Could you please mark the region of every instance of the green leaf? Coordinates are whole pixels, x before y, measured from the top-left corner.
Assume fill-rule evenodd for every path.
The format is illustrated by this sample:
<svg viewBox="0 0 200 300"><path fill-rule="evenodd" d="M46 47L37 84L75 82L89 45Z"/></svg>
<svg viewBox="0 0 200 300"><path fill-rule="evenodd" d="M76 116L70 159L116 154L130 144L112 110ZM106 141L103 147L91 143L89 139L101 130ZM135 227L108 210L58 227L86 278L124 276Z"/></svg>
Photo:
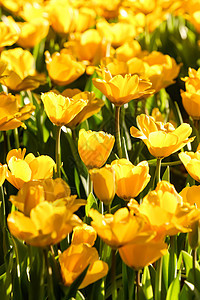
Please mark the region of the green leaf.
<svg viewBox="0 0 200 300"><path fill-rule="evenodd" d="M167 166L165 171L162 177L162 181L163 180L170 182L170 168L171 167Z"/></svg>
<svg viewBox="0 0 200 300"><path fill-rule="evenodd" d="M142 279L142 288L144 293L147 300L153 300L153 289L152 287L150 274L148 266L147 265L144 269Z"/></svg>
<svg viewBox="0 0 200 300"><path fill-rule="evenodd" d="M191 255L184 251L182 251L182 255L183 261L186 271L186 276L187 278L190 270L191 269L193 268L193 259ZM198 270L200 270L200 267L198 263L196 261L196 265L195 265Z"/></svg>
<svg viewBox="0 0 200 300"><path fill-rule="evenodd" d="M169 251L167 254L163 256L163 265L162 267L163 271L162 269L163 281L165 286L166 292L168 289L168 277L169 261Z"/></svg>
<svg viewBox="0 0 200 300"><path fill-rule="evenodd" d="M87 199L87 203L85 207L86 216L88 217L89 211L91 208L97 209L98 211L98 208L97 201L92 192L91 192L88 197Z"/></svg>
<svg viewBox="0 0 200 300"><path fill-rule="evenodd" d="M194 284L191 283L187 281L185 281L186 286L187 285L194 296L194 298L192 299L196 300L200 300L200 293L194 285Z"/></svg>
<svg viewBox="0 0 200 300"><path fill-rule="evenodd" d="M180 270L177 276L172 282L169 287L168 292L167 290L167 295L166 300L171 300L171 299L175 300L179 300L180 286L180 277L181 273Z"/></svg>

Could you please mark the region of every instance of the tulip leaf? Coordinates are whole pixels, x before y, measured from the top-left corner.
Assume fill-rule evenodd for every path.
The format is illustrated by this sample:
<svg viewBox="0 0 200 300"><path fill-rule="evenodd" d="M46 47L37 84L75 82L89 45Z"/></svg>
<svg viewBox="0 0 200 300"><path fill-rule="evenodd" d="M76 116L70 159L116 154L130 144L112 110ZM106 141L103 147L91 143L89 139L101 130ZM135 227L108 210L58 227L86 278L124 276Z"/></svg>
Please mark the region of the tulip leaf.
<svg viewBox="0 0 200 300"><path fill-rule="evenodd" d="M163 273L163 281L165 286L166 292L168 289L168 274L169 270L168 272L169 266L169 251L167 254L163 256L163 267L162 265L163 270L162 275Z"/></svg>
<svg viewBox="0 0 200 300"><path fill-rule="evenodd" d="M170 182L170 168L171 167L167 166L165 171L162 177L162 181L163 180Z"/></svg>
<svg viewBox="0 0 200 300"><path fill-rule="evenodd" d="M183 261L186 271L186 274L187 278L190 270L191 269L193 268L193 260L192 256L188 253L184 251L182 251L182 255ZM198 270L200 270L200 267L197 261L196 260L196 265L195 265Z"/></svg>
<svg viewBox="0 0 200 300"><path fill-rule="evenodd" d="M180 270L177 276L172 282L169 287L168 291L167 292L166 300L171 300L171 299L175 300L179 300L180 286L180 277L181 273Z"/></svg>
<svg viewBox="0 0 200 300"><path fill-rule="evenodd" d="M191 283L187 281L185 281L185 284L188 286L194 297L195 298L191 298L195 300L200 300L200 293L194 285L194 284Z"/></svg>
<svg viewBox="0 0 200 300"><path fill-rule="evenodd" d="M144 269L143 275L142 278L142 288L144 293L146 297L146 299L151 300L153 300L153 289L152 287L150 274L148 266L147 265Z"/></svg>
<svg viewBox="0 0 200 300"><path fill-rule="evenodd" d="M87 203L85 207L86 216L88 217L89 211L92 207L93 208L97 210L98 210L98 208L97 201L92 192L91 192L88 197L87 199Z"/></svg>

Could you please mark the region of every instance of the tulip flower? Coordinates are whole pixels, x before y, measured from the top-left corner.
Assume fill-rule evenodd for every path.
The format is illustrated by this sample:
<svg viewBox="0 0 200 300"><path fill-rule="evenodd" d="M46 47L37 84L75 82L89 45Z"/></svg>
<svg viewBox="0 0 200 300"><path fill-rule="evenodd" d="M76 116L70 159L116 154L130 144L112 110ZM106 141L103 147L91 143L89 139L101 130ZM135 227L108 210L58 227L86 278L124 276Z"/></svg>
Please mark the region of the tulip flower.
<svg viewBox="0 0 200 300"><path fill-rule="evenodd" d="M149 181L150 180L149 169L148 163L145 161L141 162L136 166L135 166L129 161L125 159L120 159L118 160L114 160L111 164L112 167L115 171L117 189L116 190L116 194L121 198L127 201L135 197L145 188Z"/></svg>
<svg viewBox="0 0 200 300"><path fill-rule="evenodd" d="M7 166L5 165L0 164L0 186L2 186L6 178Z"/></svg>
<svg viewBox="0 0 200 300"><path fill-rule="evenodd" d="M75 58L71 55L65 52L66 51L65 49L60 52L61 53L57 52L53 53L52 58L47 50L45 53L45 59L46 65L49 76L54 83L60 86L63 86L69 84L74 81L79 77L85 72L85 68L84 64L75 60ZM65 18L66 20L66 15Z"/></svg>
<svg viewBox="0 0 200 300"><path fill-rule="evenodd" d="M104 242L114 249L121 247L127 244L132 242L137 243L142 243L155 237L155 233L147 223L144 217L137 214L137 216L132 213L126 208L121 208L116 211L114 215L110 214L102 215L98 211L94 209L90 209L89 216L94 220L90 223Z"/></svg>
<svg viewBox="0 0 200 300"><path fill-rule="evenodd" d="M86 201L81 199L76 199L76 195L71 195L71 191L70 188L66 182L60 178L53 179L49 178L49 179L38 180L34 180L24 183L22 187L17 194L10 196L9 200L22 212L27 216L29 216L32 209L41 202L46 201L58 206L64 206L68 208L71 212L75 212L81 206L86 204Z"/></svg>
<svg viewBox="0 0 200 300"><path fill-rule="evenodd" d="M188 138L191 133L192 133L192 129L189 124L183 123L179 127L175 129L173 125L170 123L155 122L154 118L143 114L137 117L137 124L140 130L139 130L133 126L130 128L130 132L133 137L142 139L148 148L149 152L154 156L161 159L168 156L184 147L188 142L192 142L194 139L194 137Z"/></svg>
<svg viewBox="0 0 200 300"><path fill-rule="evenodd" d="M57 206L53 203L43 201L30 210L30 217L26 216L22 213L18 211L15 211L9 214L7 219L8 227L11 233L16 237L20 239L33 246L42 247L58 243L68 235L72 231L73 227L82 224L81 220L68 209L64 206Z"/></svg>
<svg viewBox="0 0 200 300"><path fill-rule="evenodd" d="M25 147L23 150L19 149L14 149L10 151L9 152L6 159L8 167L6 179L13 185L18 189L22 188L22 187L24 183L34 179L42 179L51 178L53 175L53 168L55 167L55 163L53 159L49 156L43 155L36 157L31 153L29 153L25 158L25 154L26 150Z"/></svg>
<svg viewBox="0 0 200 300"><path fill-rule="evenodd" d="M194 179L199 182L200 180L200 152L199 150L195 152L183 152L179 153L179 157L185 167L187 171L193 179Z"/></svg>
<svg viewBox="0 0 200 300"><path fill-rule="evenodd" d="M115 139L111 134L108 134L102 131L96 132L91 130L87 131L85 129L81 129L79 132L78 147L78 151L81 158L84 163L88 169L97 168L99 168L103 166L107 160L111 152L114 145Z"/></svg>
<svg viewBox="0 0 200 300"><path fill-rule="evenodd" d="M19 38L20 30L18 25L11 16L5 17L4 15L3 22L0 22L0 47L10 46L14 44L18 39Z"/></svg>
<svg viewBox="0 0 200 300"><path fill-rule="evenodd" d="M176 191L173 185L165 181L160 181L155 190L150 192L143 200L143 202L137 207L138 213L143 215L148 218L149 222L153 227L161 238L167 235L175 235L180 232L187 232L191 231L190 226L198 219L200 215L195 206L190 204L184 203L182 198ZM132 207L132 199L128 205L131 210ZM136 211L136 205L133 201L133 207L135 213Z"/></svg>
<svg viewBox="0 0 200 300"><path fill-rule="evenodd" d="M55 93L50 91L51 92L44 93L40 96L44 104L44 107L45 111L51 122L58 126L61 126L66 125L72 121L81 111L87 104L88 102L89 101L81 98L82 95L76 97L75 99L63 96L60 94Z"/></svg>
<svg viewBox="0 0 200 300"><path fill-rule="evenodd" d="M46 80L44 74L39 74L35 69L35 64L34 59L32 55L28 50L24 50L21 48L13 48L15 49L10 49L2 52L0 57L1 61L7 63L8 65L6 69L2 75L6 75L0 79L0 83L4 85L10 89L15 91L28 90L36 89L39 85L44 84Z"/></svg>
<svg viewBox="0 0 200 300"><path fill-rule="evenodd" d="M147 94L150 94L154 91L150 90L151 86L151 82L146 80L140 79L138 75L125 74L125 76L120 75L112 76L110 71L108 69L104 68L101 70L103 79L97 78L93 78L93 82L94 86L98 89L116 106L121 106L126 103L130 102L131 100L140 98Z"/></svg>
<svg viewBox="0 0 200 300"><path fill-rule="evenodd" d="M99 260L99 255L96 248L90 246L86 244L79 244L77 245L73 244L59 256L59 260L61 269L61 274L65 285L70 286L75 280L85 269L89 265L86 275L79 287L81 289L107 275L108 271L108 265L104 262Z"/></svg>
<svg viewBox="0 0 200 300"><path fill-rule="evenodd" d="M112 201L115 195L116 188L115 173L114 169L110 165L106 165L106 166L99 169L91 169L89 173L93 184L94 191L98 199L104 203L105 205L109 205Z"/></svg>
<svg viewBox="0 0 200 300"><path fill-rule="evenodd" d="M136 270L139 270L153 263L166 254L167 254L167 251L168 245L161 240L159 241L153 241L155 240L148 242L139 244L131 243L119 248L119 253L121 258L124 262L127 265L132 268Z"/></svg>
<svg viewBox="0 0 200 300"><path fill-rule="evenodd" d="M93 246L97 237L97 234L94 228L93 227L86 224L83 224L83 226L77 226L73 228L72 240L71 243L75 245L77 245L83 243L88 245Z"/></svg>

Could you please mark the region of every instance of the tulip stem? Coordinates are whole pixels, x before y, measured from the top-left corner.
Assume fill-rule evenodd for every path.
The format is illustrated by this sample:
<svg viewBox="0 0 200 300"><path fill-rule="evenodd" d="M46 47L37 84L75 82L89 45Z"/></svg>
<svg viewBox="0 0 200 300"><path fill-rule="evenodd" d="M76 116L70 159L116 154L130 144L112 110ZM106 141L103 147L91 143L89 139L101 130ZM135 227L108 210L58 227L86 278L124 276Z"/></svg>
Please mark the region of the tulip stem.
<svg viewBox="0 0 200 300"><path fill-rule="evenodd" d="M47 286L48 296L48 300L56 300L55 296L54 295L53 283L52 272L52 268L49 263L48 254L48 249L44 249L45 265L46 265L47 273Z"/></svg>
<svg viewBox="0 0 200 300"><path fill-rule="evenodd" d="M56 169L57 177L61 178L61 151L60 142L61 130L61 126L56 126L56 150L55 148L56 156Z"/></svg>
<svg viewBox="0 0 200 300"><path fill-rule="evenodd" d="M114 249L112 249L111 254L112 252L112 257L111 272L111 284L112 296L112 300L116 300L117 298L117 291L115 278L116 268L116 250Z"/></svg>
<svg viewBox="0 0 200 300"><path fill-rule="evenodd" d="M20 145L19 144L19 139L18 128L14 128L13 132L14 134L15 145L16 149L19 149Z"/></svg>
<svg viewBox="0 0 200 300"><path fill-rule="evenodd" d="M155 287L155 300L161 300L161 296L162 284L162 269L163 259L162 257L157 261L156 266L156 270Z"/></svg>
<svg viewBox="0 0 200 300"><path fill-rule="evenodd" d="M137 270L136 273L136 292L137 298L135 299L140 300L140 292L139 294L140 288L140 283L141 285L140 280L140 270Z"/></svg>
<svg viewBox="0 0 200 300"><path fill-rule="evenodd" d="M161 173L161 164L162 158L157 158L156 168L154 178L154 188L156 187L157 183L161 181L160 175Z"/></svg>
<svg viewBox="0 0 200 300"><path fill-rule="evenodd" d="M193 263L193 267L194 279L194 283L197 282L196 279L196 272L195 268L197 259L197 253L196 248L194 249L192 249L192 253Z"/></svg>
<svg viewBox="0 0 200 300"><path fill-rule="evenodd" d="M120 106L116 106L115 109L115 124L116 138L117 150L119 158L122 158L122 149L121 144L120 129Z"/></svg>

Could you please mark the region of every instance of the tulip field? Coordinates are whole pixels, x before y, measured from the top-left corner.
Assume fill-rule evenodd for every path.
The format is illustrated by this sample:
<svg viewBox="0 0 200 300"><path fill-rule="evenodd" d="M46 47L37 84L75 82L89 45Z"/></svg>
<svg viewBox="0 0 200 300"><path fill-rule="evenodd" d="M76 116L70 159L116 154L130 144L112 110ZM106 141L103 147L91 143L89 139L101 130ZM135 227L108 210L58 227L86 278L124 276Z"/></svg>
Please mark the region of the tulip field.
<svg viewBox="0 0 200 300"><path fill-rule="evenodd" d="M200 300L200 67L200 0L8 0L0 0L0 230L0 300L7 300L154 300Z"/></svg>

